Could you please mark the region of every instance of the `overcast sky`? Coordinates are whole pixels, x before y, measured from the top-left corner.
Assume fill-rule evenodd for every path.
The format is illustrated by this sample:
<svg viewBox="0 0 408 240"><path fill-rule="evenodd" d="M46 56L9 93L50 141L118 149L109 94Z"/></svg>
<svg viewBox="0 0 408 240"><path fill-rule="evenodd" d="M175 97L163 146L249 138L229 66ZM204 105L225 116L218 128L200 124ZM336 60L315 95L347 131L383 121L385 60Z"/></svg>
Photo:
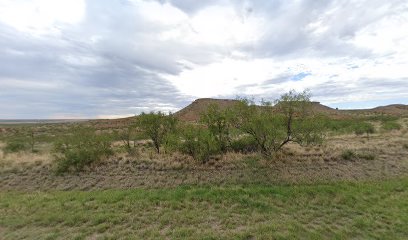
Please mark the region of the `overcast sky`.
<svg viewBox="0 0 408 240"><path fill-rule="evenodd" d="M161 0L153 1L125 0L0 0L0 118L6 119L21 118L99 118L127 116L150 110L175 111L197 98L207 97L220 98L234 98L238 96L251 96L270 100L291 89L299 90L310 89L314 99L332 107L347 108L360 108L397 103L408 103L408 0L254 0L250 1L240 0Z"/></svg>

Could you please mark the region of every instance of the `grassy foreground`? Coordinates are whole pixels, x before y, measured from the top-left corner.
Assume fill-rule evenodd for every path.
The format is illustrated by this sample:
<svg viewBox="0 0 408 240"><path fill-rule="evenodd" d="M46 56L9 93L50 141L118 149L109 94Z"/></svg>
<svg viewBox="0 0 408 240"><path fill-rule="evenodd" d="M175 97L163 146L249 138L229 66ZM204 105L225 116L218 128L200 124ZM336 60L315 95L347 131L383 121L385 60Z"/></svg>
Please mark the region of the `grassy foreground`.
<svg viewBox="0 0 408 240"><path fill-rule="evenodd" d="M347 239L351 238L366 239L408 239L408 178L377 182L333 183L322 185L268 186L259 185L241 186L203 187L187 186L165 189L108 190L84 192L78 191L56 192L0 192L0 234L3 239L118 239L293 239Z"/></svg>

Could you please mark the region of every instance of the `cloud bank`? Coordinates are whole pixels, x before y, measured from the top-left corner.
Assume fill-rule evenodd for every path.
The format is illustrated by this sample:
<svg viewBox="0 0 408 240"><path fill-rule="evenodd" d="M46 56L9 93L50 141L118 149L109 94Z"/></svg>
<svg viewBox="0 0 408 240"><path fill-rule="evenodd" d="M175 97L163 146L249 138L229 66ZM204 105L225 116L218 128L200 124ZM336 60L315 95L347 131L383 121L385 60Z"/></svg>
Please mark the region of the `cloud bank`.
<svg viewBox="0 0 408 240"><path fill-rule="evenodd" d="M0 118L86 118L127 116L150 110L175 111L199 97L217 97L254 96L260 98L273 99L289 89L302 90L308 88L312 91L313 99L332 106L367 107L390 102L408 103L408 30L408 3L403 0L382 1L378 0L331 1L315 0L281 1L243 1L222 0L218 1L163 0L153 1L129 0L35 0L29 1L3 0L0 5Z"/></svg>

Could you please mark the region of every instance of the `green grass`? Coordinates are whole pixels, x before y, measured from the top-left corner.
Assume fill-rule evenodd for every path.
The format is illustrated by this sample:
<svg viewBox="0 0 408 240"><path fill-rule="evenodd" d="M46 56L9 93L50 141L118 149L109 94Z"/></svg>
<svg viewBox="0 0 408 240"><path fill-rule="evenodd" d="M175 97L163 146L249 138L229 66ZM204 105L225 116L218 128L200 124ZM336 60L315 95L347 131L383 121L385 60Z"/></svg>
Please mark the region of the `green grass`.
<svg viewBox="0 0 408 240"><path fill-rule="evenodd" d="M115 239L120 237L126 239L292 239L408 239L408 178L396 180L374 182L338 183L322 185L266 186L260 185L213 187L204 187L186 186L167 189L144 189L124 190L48 192L0 192L0 234L3 239L21 239L25 238L48 239L83 239L89 237L104 239Z"/></svg>

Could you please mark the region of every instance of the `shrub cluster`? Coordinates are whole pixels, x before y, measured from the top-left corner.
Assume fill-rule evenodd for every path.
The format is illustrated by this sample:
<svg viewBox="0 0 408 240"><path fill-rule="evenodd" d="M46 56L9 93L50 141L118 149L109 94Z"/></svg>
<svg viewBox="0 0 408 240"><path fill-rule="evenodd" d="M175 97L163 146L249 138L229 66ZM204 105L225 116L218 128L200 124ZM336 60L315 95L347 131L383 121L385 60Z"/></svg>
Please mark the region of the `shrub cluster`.
<svg viewBox="0 0 408 240"><path fill-rule="evenodd" d="M245 153L259 151L265 156L269 157L281 150L283 146L290 142L294 142L303 145L321 144L324 138L327 119L321 116L315 115L310 109L311 105L308 92L297 93L292 90L276 101L274 108L267 102L263 102L263 106L256 106L251 100L243 99L231 108L222 109L217 105L210 105L206 111L201 115L199 123L193 123L180 125L171 115L165 115L159 112L139 115L136 124L139 130L152 141L158 154L163 144L167 151L178 151L191 156L201 162L206 162L212 156L230 151Z"/></svg>
<svg viewBox="0 0 408 240"><path fill-rule="evenodd" d="M58 173L66 172L71 170L76 171L80 171L86 166L94 162L112 155L113 153L111 146L111 136L108 134L97 134L92 128L84 128L80 127L73 130L72 134L63 137L54 144L54 148L56 159L56 169Z"/></svg>
<svg viewBox="0 0 408 240"><path fill-rule="evenodd" d="M401 124L397 123L399 122L393 121L386 121L382 122L382 129L386 131L399 130L402 128Z"/></svg>
<svg viewBox="0 0 408 240"><path fill-rule="evenodd" d="M9 141L11 142L7 142L7 143L3 150L5 154L12 153L14 153L27 150L29 146L22 141Z"/></svg>

